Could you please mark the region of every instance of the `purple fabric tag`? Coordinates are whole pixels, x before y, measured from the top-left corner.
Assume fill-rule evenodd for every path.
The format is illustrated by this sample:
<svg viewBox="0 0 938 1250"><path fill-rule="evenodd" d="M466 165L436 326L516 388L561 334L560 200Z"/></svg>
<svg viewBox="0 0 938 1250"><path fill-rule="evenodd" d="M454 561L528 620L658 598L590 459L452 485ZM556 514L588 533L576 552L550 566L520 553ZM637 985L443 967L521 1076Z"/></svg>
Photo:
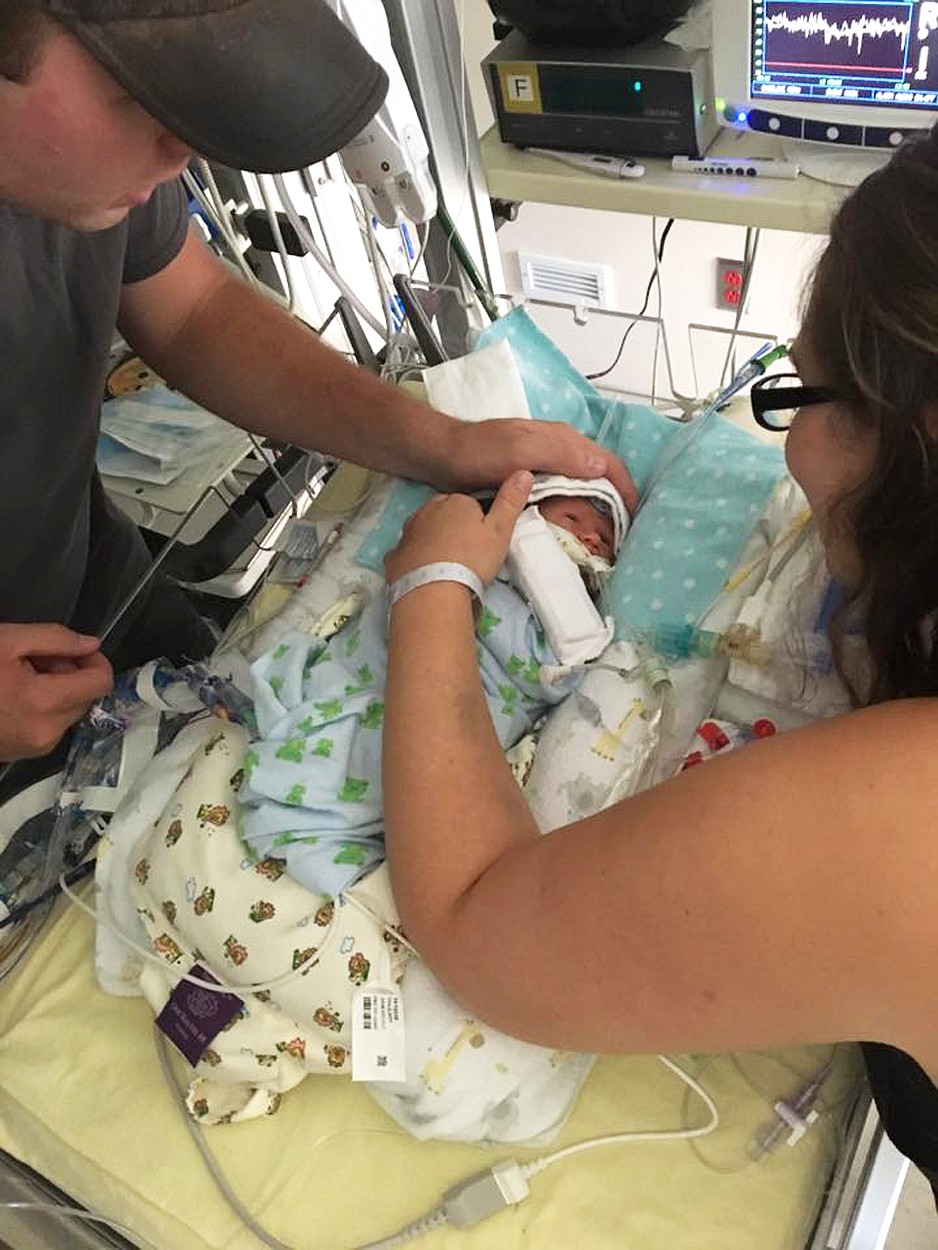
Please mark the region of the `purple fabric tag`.
<svg viewBox="0 0 938 1250"><path fill-rule="evenodd" d="M243 1007L243 1000L234 994L203 989L189 981L180 981L173 990L167 1002L155 1023L194 1068L201 1056L214 1039ZM188 975L216 985L221 983L201 965L194 965Z"/></svg>

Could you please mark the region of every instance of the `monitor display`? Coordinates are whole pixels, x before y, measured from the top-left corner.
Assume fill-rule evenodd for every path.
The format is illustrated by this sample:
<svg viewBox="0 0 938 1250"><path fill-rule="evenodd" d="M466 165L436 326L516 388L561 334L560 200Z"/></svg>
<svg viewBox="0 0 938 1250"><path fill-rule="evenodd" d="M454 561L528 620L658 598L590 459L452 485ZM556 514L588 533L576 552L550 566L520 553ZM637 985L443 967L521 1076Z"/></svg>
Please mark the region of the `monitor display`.
<svg viewBox="0 0 938 1250"><path fill-rule="evenodd" d="M876 0L870 3L841 0L808 3L789 0L752 0L750 63L750 97L753 102L763 99L878 106L914 110L935 109L938 104L938 2L923 0L905 3Z"/></svg>
<svg viewBox="0 0 938 1250"><path fill-rule="evenodd" d="M792 142L887 149L897 146L906 134L931 128L938 119L938 0L713 0L712 51L715 108L722 125L734 129L775 133Z"/></svg>

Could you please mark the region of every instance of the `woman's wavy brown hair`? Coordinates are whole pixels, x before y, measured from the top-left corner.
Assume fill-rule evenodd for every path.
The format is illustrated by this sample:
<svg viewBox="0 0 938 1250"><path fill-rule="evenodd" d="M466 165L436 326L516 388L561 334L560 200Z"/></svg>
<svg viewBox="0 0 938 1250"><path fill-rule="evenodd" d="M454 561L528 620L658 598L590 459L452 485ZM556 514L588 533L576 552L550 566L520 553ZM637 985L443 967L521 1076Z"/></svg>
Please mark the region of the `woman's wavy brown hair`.
<svg viewBox="0 0 938 1250"><path fill-rule="evenodd" d="M46 33L51 27L51 21L32 0L0 0L0 77L16 82L26 81L36 61L39 48Z"/></svg>
<svg viewBox="0 0 938 1250"><path fill-rule="evenodd" d="M835 661L856 703L938 694L938 313L938 127L931 135L906 143L883 168L870 176L844 201L831 226L830 241L817 266L802 329L825 368L825 379L847 402L852 420L873 436L874 461L866 479L835 504L830 520L850 534L862 570L831 630ZM844 671L844 621L860 610L873 664L863 690Z"/></svg>

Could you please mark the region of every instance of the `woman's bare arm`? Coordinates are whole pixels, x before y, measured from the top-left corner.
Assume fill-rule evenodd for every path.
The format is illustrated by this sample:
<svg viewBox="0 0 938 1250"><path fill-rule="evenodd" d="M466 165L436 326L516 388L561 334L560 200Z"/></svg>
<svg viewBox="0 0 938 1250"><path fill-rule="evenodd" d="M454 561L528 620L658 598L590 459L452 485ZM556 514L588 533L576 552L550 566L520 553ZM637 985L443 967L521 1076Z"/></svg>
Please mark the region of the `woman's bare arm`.
<svg viewBox="0 0 938 1250"><path fill-rule="evenodd" d="M482 693L475 654L469 593L459 585L440 583L415 591L394 608L390 636L384 775L388 853L395 894L407 932L457 1000L506 1031L549 1045L604 1051L703 1050L866 1038L891 1042L930 1060L938 1055L938 1007L928 995L938 950L938 775L929 744L938 738L938 709L930 700L888 705L779 736L708 764L591 818L541 838L502 756Z"/></svg>

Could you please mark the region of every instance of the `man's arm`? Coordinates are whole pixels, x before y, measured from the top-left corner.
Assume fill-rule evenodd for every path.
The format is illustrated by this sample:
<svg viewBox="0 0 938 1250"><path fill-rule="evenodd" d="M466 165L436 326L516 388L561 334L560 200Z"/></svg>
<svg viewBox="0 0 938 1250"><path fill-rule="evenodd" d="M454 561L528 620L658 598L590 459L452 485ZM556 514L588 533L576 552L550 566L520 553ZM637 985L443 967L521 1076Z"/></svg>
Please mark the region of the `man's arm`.
<svg viewBox="0 0 938 1250"><path fill-rule="evenodd" d="M382 383L320 342L310 329L232 275L191 230L183 249L163 271L123 289L118 326L132 347L168 381L208 409L256 433L311 448L382 471L429 481L440 487L470 489L499 482L514 468L527 467L590 477L606 474L618 486L631 511L637 503L635 488L621 462L568 427L522 420L463 424Z"/></svg>

